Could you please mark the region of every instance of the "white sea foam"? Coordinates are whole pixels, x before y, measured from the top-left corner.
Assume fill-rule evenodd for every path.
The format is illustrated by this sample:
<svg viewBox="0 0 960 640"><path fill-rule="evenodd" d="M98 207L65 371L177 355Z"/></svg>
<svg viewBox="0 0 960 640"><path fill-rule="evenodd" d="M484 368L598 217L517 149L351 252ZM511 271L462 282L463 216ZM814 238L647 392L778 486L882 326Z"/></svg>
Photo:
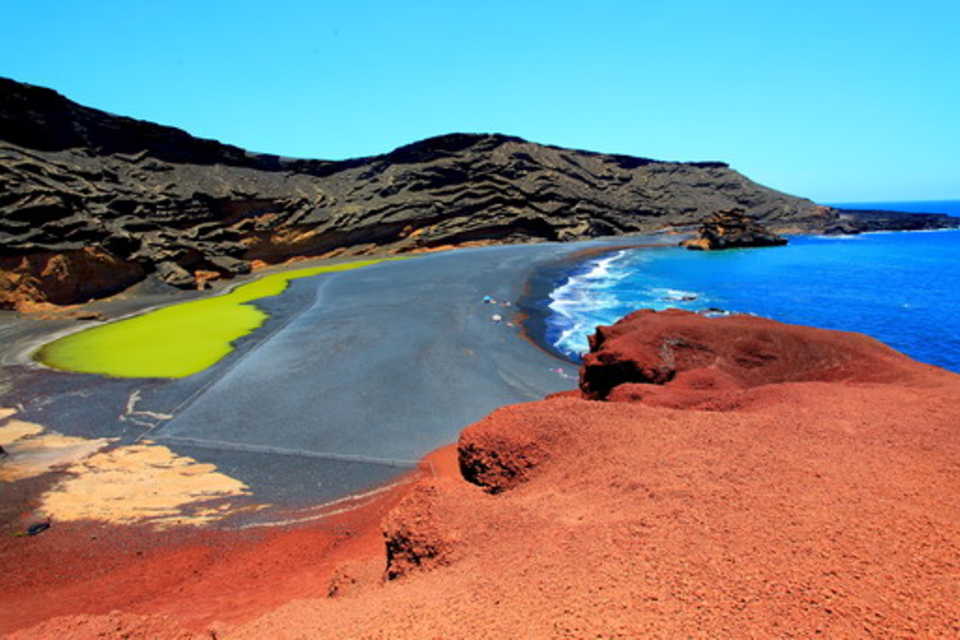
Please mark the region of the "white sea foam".
<svg viewBox="0 0 960 640"><path fill-rule="evenodd" d="M694 304L703 305L701 293L665 287L641 287L636 280L639 263L648 261L647 255L637 252L619 251L613 254L588 262L580 273L573 274L550 294L548 307L553 313L548 319L548 334L557 349L571 356L582 356L588 349L588 338L599 325L611 324L628 313L639 308L689 307Z"/></svg>
<svg viewBox="0 0 960 640"><path fill-rule="evenodd" d="M699 299L700 294L695 292L669 288L652 288L648 291L662 301L669 302L690 302Z"/></svg>
<svg viewBox="0 0 960 640"><path fill-rule="evenodd" d="M956 292L960 290L955 269L958 231L932 230L921 233L867 233L853 236L799 237L792 252L760 251L708 256L676 250L628 250L626 257L608 256L605 261L585 260L548 300L546 339L560 351L574 357L587 349L587 338L599 324L608 325L635 309L678 307L713 317L741 312L832 329L861 331L877 337L921 360L960 371L960 349Z"/></svg>
<svg viewBox="0 0 960 640"><path fill-rule="evenodd" d="M913 234L918 233L930 233L953 232L960 231L960 228L941 228L937 229L923 229L899 231L866 231L859 234L864 236L871 235L898 234L905 233L909 233Z"/></svg>
<svg viewBox="0 0 960 640"><path fill-rule="evenodd" d="M587 305L594 306L605 302L593 293L599 289L608 288L627 275L626 273L612 273L610 269L612 264L626 256L626 251L619 251L614 254L601 258L589 263L590 268L586 273L569 276L565 283L550 293L551 302L548 307L566 317L571 317L571 312Z"/></svg>
<svg viewBox="0 0 960 640"><path fill-rule="evenodd" d="M627 255L627 251L622 250L589 262L584 272L568 276L567 281L549 294L551 301L547 306L556 314L552 319L552 329L558 332L553 344L560 350L571 355L580 355L587 350L586 335L594 330L597 323L604 321L605 316L604 311L614 309L619 306L620 302L615 294L608 291L618 282L629 275L629 271L614 268Z"/></svg>

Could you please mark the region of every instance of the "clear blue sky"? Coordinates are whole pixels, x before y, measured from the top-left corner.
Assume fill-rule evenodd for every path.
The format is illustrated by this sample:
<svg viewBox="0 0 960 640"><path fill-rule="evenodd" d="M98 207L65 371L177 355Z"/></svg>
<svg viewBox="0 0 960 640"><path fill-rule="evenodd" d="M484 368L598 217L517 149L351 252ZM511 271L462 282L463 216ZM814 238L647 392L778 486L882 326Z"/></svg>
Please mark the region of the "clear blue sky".
<svg viewBox="0 0 960 640"><path fill-rule="evenodd" d="M4 5L4 36L0 41L0 75L53 88L81 104L170 125L256 151L332 159L380 153L418 139L454 131L503 132L543 143L675 160L723 160L761 183L823 202L960 198L960 4L957 0L871 1L686 1L499 2L251 1L11 0Z"/></svg>

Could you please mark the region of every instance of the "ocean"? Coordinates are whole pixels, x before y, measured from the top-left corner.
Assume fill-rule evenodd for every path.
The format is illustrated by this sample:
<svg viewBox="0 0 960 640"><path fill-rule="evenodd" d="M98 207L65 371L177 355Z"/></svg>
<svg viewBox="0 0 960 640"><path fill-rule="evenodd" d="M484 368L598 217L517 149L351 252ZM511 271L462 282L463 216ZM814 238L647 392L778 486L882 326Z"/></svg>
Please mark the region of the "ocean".
<svg viewBox="0 0 960 640"><path fill-rule="evenodd" d="M856 236L790 236L786 247L706 252L689 251L681 248L627 249L595 257L572 267L549 295L545 340L558 352L575 361L587 350L587 338L599 324L611 324L634 309L673 307L697 311L749 313L786 322L868 334L920 361L960 372L960 231L867 233ZM907 202L830 203L844 208L881 209L913 212L947 213L960 216L960 200Z"/></svg>

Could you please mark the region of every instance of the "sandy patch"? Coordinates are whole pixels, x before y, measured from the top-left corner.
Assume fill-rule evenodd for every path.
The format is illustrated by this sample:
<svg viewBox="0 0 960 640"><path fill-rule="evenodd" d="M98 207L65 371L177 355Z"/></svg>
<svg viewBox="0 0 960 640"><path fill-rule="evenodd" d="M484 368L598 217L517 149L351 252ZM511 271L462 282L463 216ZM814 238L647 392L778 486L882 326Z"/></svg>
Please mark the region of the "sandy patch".
<svg viewBox="0 0 960 640"><path fill-rule="evenodd" d="M191 458L177 455L167 447L150 444L128 445L95 454L65 469L71 475L41 497L43 511L56 520L79 520L92 519L118 524L149 523L162 527L183 524L202 525L225 517L233 511L231 503L209 504L213 501L249 495L249 486L217 471L215 465L200 463Z"/></svg>
<svg viewBox="0 0 960 640"><path fill-rule="evenodd" d="M0 429L0 446L7 448L12 446L19 441L37 435L43 431L43 427L37 424L18 420L9 420Z"/></svg>
<svg viewBox="0 0 960 640"><path fill-rule="evenodd" d="M0 443L9 455L0 462L0 480L8 482L37 476L59 467L68 466L91 455L109 444L110 440L105 438L89 439L66 436L55 433L45 433L41 425L17 420L12 420L0 429Z"/></svg>
<svg viewBox="0 0 960 640"><path fill-rule="evenodd" d="M0 409L0 443L6 454L0 461L0 481L9 482L40 475L58 467L66 466L87 457L107 445L110 441L104 438L98 439L89 439L65 436L51 432L46 432L42 425L13 418L16 413L14 409Z"/></svg>
<svg viewBox="0 0 960 640"><path fill-rule="evenodd" d="M16 410L0 408L0 444L8 454L0 459L0 481L9 482L37 476L55 470L63 471L67 476L40 497L40 511L44 516L61 521L93 519L117 524L150 523L161 527L182 524L199 525L222 519L239 511L261 509L265 505L248 505L238 508L224 499L250 495L249 488L243 483L217 471L216 466L178 455L166 447L149 443L125 446L102 452L116 439L103 438L91 439L69 436L45 430L43 425L12 418Z"/></svg>

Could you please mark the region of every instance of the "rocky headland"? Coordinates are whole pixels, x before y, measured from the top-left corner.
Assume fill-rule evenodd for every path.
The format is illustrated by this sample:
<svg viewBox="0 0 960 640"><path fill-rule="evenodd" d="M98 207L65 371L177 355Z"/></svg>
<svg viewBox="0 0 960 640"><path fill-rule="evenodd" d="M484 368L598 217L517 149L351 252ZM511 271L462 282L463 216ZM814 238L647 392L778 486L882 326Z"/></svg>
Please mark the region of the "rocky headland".
<svg viewBox="0 0 960 640"><path fill-rule="evenodd" d="M842 221L835 210L758 185L721 162L672 162L559 148L497 134L450 134L413 143L383 155L341 161L305 160L253 153L169 127L114 115L76 104L52 90L0 78L0 307L27 310L45 305L66 305L111 295L149 277L184 289L202 286L211 279L246 273L253 267L308 256L387 254L478 244L567 240L669 229L690 229L715 211L738 207L772 230L822 231L860 228L859 214L846 212ZM902 228L906 220L872 216L869 225ZM922 224L945 225L950 221L931 217Z"/></svg>
<svg viewBox="0 0 960 640"><path fill-rule="evenodd" d="M525 637L954 637L960 630L956 607L960 592L955 576L960 549L960 438L960 376L918 363L866 336L784 324L750 316L708 318L689 312L644 310L597 331L581 370L579 389L498 410L464 430L457 444L429 456L435 472L396 495L379 525L369 512L361 527L332 547L317 532L295 531L241 547L190 573L191 555L168 551L186 575L181 586L162 569L172 562L161 557L137 562L139 574L164 576L163 596L129 593L130 611L54 619L10 637L156 637L302 638L307 637L476 638L512 636L521 628ZM126 565L83 585L85 595L130 584ZM325 553L307 554L308 542ZM222 609L222 599L243 605ZM270 571L282 566L283 580Z"/></svg>
<svg viewBox="0 0 960 640"><path fill-rule="evenodd" d="M837 216L837 224L826 229L827 233L843 233L852 234L875 231L915 231L960 228L960 219L947 214L937 213L908 213L895 211L871 210L834 209Z"/></svg>
<svg viewBox="0 0 960 640"><path fill-rule="evenodd" d="M766 247L787 245L787 239L770 231L745 213L744 209L734 209L717 212L703 221L692 238L681 241L680 246L693 250L717 250L737 248Z"/></svg>

